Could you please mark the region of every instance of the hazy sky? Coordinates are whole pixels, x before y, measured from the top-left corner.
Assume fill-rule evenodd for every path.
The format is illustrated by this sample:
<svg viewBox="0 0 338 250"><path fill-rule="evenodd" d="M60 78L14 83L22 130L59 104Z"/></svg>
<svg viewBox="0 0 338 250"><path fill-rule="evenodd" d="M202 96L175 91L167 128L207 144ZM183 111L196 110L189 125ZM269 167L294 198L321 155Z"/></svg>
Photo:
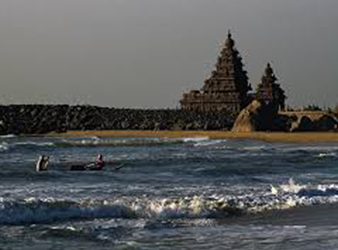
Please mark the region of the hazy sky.
<svg viewBox="0 0 338 250"><path fill-rule="evenodd" d="M254 89L259 82L267 61L271 62L282 86L287 92L289 104L297 106L312 103L324 106L335 106L338 102L338 0L0 0L0 103L87 103L104 106L125 107L177 107L183 91L202 88L205 79L213 68L229 28L232 31Z"/></svg>

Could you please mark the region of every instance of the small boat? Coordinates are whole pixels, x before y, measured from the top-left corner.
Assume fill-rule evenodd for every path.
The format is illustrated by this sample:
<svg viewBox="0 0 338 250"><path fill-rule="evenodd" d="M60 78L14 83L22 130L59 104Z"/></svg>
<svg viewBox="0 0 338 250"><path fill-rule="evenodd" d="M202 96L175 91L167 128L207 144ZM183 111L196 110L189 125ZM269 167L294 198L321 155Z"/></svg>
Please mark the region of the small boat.
<svg viewBox="0 0 338 250"><path fill-rule="evenodd" d="M99 171L103 170L103 167L99 168L100 167L95 166L95 164L90 164L88 165L72 165L70 169L72 171ZM115 171L119 171L124 165L125 164L121 164L117 166L113 166L113 167Z"/></svg>
<svg viewBox="0 0 338 250"><path fill-rule="evenodd" d="M102 168L98 168L100 167L95 166L95 164L90 164L88 165L72 165L70 169L72 171L100 171L104 169Z"/></svg>

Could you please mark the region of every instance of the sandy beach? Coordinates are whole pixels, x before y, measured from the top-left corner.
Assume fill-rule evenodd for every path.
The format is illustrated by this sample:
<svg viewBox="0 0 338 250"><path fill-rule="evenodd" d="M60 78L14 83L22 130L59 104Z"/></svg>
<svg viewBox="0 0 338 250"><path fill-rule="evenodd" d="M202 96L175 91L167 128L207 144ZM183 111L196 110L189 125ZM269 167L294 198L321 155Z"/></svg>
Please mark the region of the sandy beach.
<svg viewBox="0 0 338 250"><path fill-rule="evenodd" d="M187 137L208 137L212 139L229 138L248 139L265 141L272 142L291 142L295 143L300 142L304 143L309 142L338 142L338 133L330 132L288 133L280 133L278 132L274 133L262 132L242 133L223 131L124 131L110 130L108 131L70 131L66 133L57 134L53 133L48 135L53 136L58 135L56 136L75 137L88 136L111 137L168 137L172 138Z"/></svg>

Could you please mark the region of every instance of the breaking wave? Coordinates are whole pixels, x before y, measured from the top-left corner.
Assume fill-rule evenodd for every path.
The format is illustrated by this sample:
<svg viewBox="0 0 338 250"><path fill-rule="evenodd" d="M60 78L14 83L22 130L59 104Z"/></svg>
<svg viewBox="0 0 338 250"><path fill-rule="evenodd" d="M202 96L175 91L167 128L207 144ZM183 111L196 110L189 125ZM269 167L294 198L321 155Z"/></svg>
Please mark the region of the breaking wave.
<svg viewBox="0 0 338 250"><path fill-rule="evenodd" d="M1 143L0 146L0 152L3 151L4 151L8 150L9 146L8 147L8 143Z"/></svg>
<svg viewBox="0 0 338 250"><path fill-rule="evenodd" d="M333 152L329 152L327 153L320 153L318 154L318 158L335 157L337 156L337 153Z"/></svg>
<svg viewBox="0 0 338 250"><path fill-rule="evenodd" d="M7 135L1 135L0 137L1 139L14 138L17 136L13 134L9 134Z"/></svg>
<svg viewBox="0 0 338 250"><path fill-rule="evenodd" d="M295 152L299 151L308 152L327 152L338 151L338 146L334 145L328 146L325 145L321 146L315 145L312 145L308 146L301 146L289 147L285 147L277 148L280 150L284 152Z"/></svg>
<svg viewBox="0 0 338 250"><path fill-rule="evenodd" d="M209 140L211 139L208 137L187 137L185 138L180 139L184 142L199 142Z"/></svg>
<svg viewBox="0 0 338 250"><path fill-rule="evenodd" d="M225 140L207 140L198 142L193 145L196 147L206 147L211 148L209 147L216 148L220 148L219 144L220 145L223 145L223 149L224 148L226 147L222 144L228 140L223 139Z"/></svg>
<svg viewBox="0 0 338 250"><path fill-rule="evenodd" d="M179 138L175 139L169 138L162 138L140 139L111 139L89 138L84 139L65 139L61 141L47 142L28 141L20 142L22 141L10 142L4 142L0 143L0 152L10 149L21 148L44 147L58 147L62 148L73 147L97 147L130 146L159 146L189 144L196 146L206 146L218 143L217 141L213 141L206 138Z"/></svg>
<svg viewBox="0 0 338 250"><path fill-rule="evenodd" d="M46 147L54 147L55 145L55 143L51 142L40 142L28 141L26 142L17 142L10 145L13 146L29 146Z"/></svg>
<svg viewBox="0 0 338 250"><path fill-rule="evenodd" d="M2 151L6 151L10 149L22 148L26 148L43 147L55 147L56 145L55 143L51 142L40 142L29 141L25 142L11 142L13 143L6 142L2 142L0 145L0 152Z"/></svg>
<svg viewBox="0 0 338 250"><path fill-rule="evenodd" d="M39 223L50 223L60 221L80 219L83 220L88 220L104 218L144 219L197 219L226 218L230 216L238 216L255 213L260 213L265 211L289 209L300 206L308 206L316 204L338 203L338 185L319 185L314 187L303 185L298 185L291 179L288 184L278 186L278 187L271 186L271 190L267 190L264 194L256 195L230 196L200 196L176 198L152 198L142 197L138 198L132 197L123 197L114 199L81 199L31 198L21 199L0 198L0 224L6 224L15 225Z"/></svg>
<svg viewBox="0 0 338 250"><path fill-rule="evenodd" d="M155 138L133 139L106 139L94 138L78 140L64 140L61 142L56 143L56 145L61 147L74 146L84 146L82 147L91 146L154 146L184 144L197 144L206 141L212 142L208 137L192 137L190 138Z"/></svg>

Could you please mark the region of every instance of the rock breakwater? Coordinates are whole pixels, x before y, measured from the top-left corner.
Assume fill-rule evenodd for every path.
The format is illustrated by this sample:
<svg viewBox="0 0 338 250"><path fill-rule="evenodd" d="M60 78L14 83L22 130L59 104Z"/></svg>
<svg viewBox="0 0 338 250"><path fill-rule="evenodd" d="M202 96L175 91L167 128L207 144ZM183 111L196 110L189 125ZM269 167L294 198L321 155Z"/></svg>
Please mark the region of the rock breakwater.
<svg viewBox="0 0 338 250"><path fill-rule="evenodd" d="M233 124L234 119L228 114L224 112L209 112L185 111L177 109L122 109L91 106L50 105L4 105L0 107L0 134L43 134L51 132L65 132L71 130L230 130Z"/></svg>

